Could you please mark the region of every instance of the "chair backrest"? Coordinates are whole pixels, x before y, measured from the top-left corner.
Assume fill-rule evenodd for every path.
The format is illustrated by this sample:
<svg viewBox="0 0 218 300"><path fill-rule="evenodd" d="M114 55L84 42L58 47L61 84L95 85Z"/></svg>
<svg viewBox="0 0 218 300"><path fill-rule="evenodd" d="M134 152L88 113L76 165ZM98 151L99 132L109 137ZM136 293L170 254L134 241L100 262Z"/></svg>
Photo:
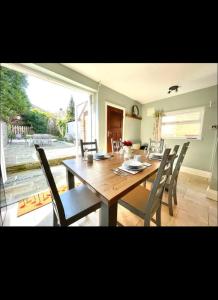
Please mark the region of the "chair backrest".
<svg viewBox="0 0 218 300"><path fill-rule="evenodd" d="M173 170L173 166L174 162L177 157L178 150L180 146L179 145L175 145L173 149L172 154L175 154L175 156L173 160L171 162L171 167L170 174L172 175Z"/></svg>
<svg viewBox="0 0 218 300"><path fill-rule="evenodd" d="M154 140L150 139L149 141L149 145L148 148L149 152L157 152L162 153L164 148L164 139L161 138L159 141Z"/></svg>
<svg viewBox="0 0 218 300"><path fill-rule="evenodd" d="M185 156L189 146L190 142L185 142L187 143L184 143L181 150L175 166L174 170L173 170L170 182L170 186L172 183L173 185L176 180L177 180L181 166L183 162Z"/></svg>
<svg viewBox="0 0 218 300"><path fill-rule="evenodd" d="M87 148L87 150L90 151L94 151L98 152L97 140L95 138L94 142L83 142L82 138L81 140L80 138L81 152L82 157L84 157L85 149L86 146ZM94 144L94 149L93 147L89 148L87 147L91 145L92 147Z"/></svg>
<svg viewBox="0 0 218 300"><path fill-rule="evenodd" d="M167 148L164 152L163 157L154 182L152 186L152 188L148 198L148 201L146 207L146 219L148 216L148 214L151 218L154 213L161 205L162 198L164 190L165 185L168 177L170 173L172 161L174 161L176 154L174 153L170 154L171 149Z"/></svg>
<svg viewBox="0 0 218 300"><path fill-rule="evenodd" d="M112 137L111 140L112 152L118 152L122 147L122 139L121 138L118 140L114 140Z"/></svg>
<svg viewBox="0 0 218 300"><path fill-rule="evenodd" d="M35 144L35 147L38 158L44 174L46 178L50 191L52 198L52 202L54 206L54 210L58 219L60 224L62 225L65 219L65 216L63 206L61 202L60 198L54 179L47 159L43 147L42 149L39 145Z"/></svg>

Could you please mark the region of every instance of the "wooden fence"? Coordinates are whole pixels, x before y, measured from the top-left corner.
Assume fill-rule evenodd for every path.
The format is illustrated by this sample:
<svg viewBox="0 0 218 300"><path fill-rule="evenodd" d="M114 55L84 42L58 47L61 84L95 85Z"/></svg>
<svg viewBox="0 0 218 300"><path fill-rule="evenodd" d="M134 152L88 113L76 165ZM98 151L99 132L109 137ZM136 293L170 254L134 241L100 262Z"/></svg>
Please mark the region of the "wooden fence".
<svg viewBox="0 0 218 300"><path fill-rule="evenodd" d="M26 126L12 125L11 130L14 134L19 134L24 135L33 133L32 132L32 128L30 126Z"/></svg>

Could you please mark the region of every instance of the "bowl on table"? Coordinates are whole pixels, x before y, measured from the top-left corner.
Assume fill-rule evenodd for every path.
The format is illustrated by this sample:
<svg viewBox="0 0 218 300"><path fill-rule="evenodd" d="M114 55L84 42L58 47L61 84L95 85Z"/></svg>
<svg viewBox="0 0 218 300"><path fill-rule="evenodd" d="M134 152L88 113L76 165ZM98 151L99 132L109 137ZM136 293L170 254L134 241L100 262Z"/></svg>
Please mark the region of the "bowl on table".
<svg viewBox="0 0 218 300"><path fill-rule="evenodd" d="M94 158L97 159L104 159L105 157L105 153L101 152L97 152L96 154L95 152Z"/></svg>
<svg viewBox="0 0 218 300"><path fill-rule="evenodd" d="M126 160L123 164L123 167L129 170L139 170L144 168L143 162L142 164L141 162L134 160L129 160L127 162Z"/></svg>

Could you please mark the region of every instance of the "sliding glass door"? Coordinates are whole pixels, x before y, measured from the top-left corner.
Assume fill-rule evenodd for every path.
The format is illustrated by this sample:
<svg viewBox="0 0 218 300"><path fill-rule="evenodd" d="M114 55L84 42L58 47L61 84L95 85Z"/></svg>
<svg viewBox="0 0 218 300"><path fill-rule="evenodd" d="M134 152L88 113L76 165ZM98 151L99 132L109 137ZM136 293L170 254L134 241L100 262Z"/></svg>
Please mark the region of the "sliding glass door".
<svg viewBox="0 0 218 300"><path fill-rule="evenodd" d="M76 141L76 153L77 157L81 153L80 148L80 139L81 139L86 142L90 141L94 141L96 137L95 130L95 110L94 95L90 93L80 91L82 92L76 92L75 97L75 119Z"/></svg>

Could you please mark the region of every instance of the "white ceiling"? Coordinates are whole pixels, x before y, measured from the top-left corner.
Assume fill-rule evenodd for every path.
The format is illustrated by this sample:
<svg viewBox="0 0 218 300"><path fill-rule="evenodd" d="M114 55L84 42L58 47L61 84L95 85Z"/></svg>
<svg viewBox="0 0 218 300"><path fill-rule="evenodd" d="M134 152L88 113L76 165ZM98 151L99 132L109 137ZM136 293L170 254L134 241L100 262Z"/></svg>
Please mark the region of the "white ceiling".
<svg viewBox="0 0 218 300"><path fill-rule="evenodd" d="M185 93L217 84L217 63L64 63L64 65L96 81L101 81L101 83L129 97L138 101L143 104L149 102ZM181 86L176 94L173 92L168 95L168 88L173 85L177 85Z"/></svg>

